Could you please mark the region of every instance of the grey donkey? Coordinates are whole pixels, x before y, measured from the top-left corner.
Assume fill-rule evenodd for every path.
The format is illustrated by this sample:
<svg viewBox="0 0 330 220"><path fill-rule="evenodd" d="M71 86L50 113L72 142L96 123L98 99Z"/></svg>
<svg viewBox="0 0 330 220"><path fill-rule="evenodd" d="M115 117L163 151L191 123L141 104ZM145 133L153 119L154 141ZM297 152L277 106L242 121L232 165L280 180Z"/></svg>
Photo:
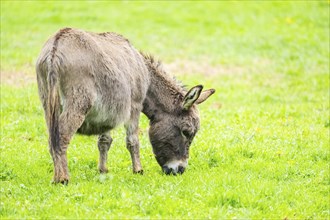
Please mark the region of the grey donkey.
<svg viewBox="0 0 330 220"><path fill-rule="evenodd" d="M63 28L56 33L44 44L36 64L36 70L39 94L45 114L49 135L49 150L54 163L54 175L53 182L67 184L69 180L67 157L67 151L70 140L76 132L85 135L99 135L98 141L99 157L99 171L103 173L107 172L107 156L112 140L110 133L112 129L121 124L125 125L127 148L131 156L134 173L143 173L140 161L138 131L139 116L141 111L147 116L150 121L149 137L156 160L166 174L183 174L188 163L189 147L200 126L198 111L196 105L201 103L214 93L214 89L202 91L203 86L199 85L191 88L188 92L164 71L160 62L155 60L152 56L146 55L135 49L126 38L118 34L110 32L104 33L95 33L69 28Z"/></svg>

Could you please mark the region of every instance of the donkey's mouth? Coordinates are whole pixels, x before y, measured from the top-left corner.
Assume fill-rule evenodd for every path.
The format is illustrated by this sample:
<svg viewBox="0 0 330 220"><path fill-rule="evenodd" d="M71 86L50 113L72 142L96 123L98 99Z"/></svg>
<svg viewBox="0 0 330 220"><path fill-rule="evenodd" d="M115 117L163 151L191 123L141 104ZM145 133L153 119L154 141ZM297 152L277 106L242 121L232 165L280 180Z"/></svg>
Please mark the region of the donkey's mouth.
<svg viewBox="0 0 330 220"><path fill-rule="evenodd" d="M169 167L166 165L162 167L163 172L167 175L171 175L172 173L172 175L183 174L185 170L186 169L182 166L178 166L177 168L173 168Z"/></svg>
<svg viewBox="0 0 330 220"><path fill-rule="evenodd" d="M172 174L173 175L179 174L183 174L185 170L188 163L188 161L186 160L173 160L169 162L168 162L164 165L162 167L163 172L168 175Z"/></svg>

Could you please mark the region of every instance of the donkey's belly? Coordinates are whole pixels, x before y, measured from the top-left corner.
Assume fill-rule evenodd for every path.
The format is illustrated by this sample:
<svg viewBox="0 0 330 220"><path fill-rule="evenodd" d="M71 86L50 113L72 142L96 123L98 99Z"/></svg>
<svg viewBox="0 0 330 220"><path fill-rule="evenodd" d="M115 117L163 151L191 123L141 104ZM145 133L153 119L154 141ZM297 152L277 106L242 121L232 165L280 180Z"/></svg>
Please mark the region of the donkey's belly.
<svg viewBox="0 0 330 220"><path fill-rule="evenodd" d="M87 115L83 123L77 132L81 134L90 135L96 135L101 134L107 132L121 124L126 122L129 118L130 114L130 103L127 99L126 102L116 103L117 104L107 106L103 105L94 105Z"/></svg>
<svg viewBox="0 0 330 220"><path fill-rule="evenodd" d="M77 131L77 133L87 135L98 135L109 131L114 128L113 127L109 125L105 124L97 124L89 123L85 121L82 125Z"/></svg>

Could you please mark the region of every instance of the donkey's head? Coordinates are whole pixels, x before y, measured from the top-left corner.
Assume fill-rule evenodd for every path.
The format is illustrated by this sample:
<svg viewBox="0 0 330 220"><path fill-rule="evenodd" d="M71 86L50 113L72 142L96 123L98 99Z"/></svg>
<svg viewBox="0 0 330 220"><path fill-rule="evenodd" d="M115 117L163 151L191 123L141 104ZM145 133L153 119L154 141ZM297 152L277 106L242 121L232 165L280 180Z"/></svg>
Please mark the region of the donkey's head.
<svg viewBox="0 0 330 220"><path fill-rule="evenodd" d="M214 89L206 90L202 92L203 86L199 85L189 90L185 95L183 101L177 105L177 111L170 113L165 113L159 114L155 119L151 121L149 132L150 139L156 159L159 164L162 168L163 172L167 174L182 174L188 164L189 152L189 148L195 135L199 129L200 124L198 110L197 112L196 104L200 104L216 91Z"/></svg>

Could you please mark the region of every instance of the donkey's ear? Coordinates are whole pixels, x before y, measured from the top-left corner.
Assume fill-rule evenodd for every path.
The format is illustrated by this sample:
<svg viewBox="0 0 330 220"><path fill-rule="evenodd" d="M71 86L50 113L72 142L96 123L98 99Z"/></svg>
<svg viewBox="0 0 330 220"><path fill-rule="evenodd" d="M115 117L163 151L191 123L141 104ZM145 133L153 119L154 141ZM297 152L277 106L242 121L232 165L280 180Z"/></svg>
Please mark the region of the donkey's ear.
<svg viewBox="0 0 330 220"><path fill-rule="evenodd" d="M215 93L215 89L208 89L210 90L206 90L202 92L197 100L196 100L195 104L199 104L203 102L207 99L208 99L208 97Z"/></svg>
<svg viewBox="0 0 330 220"><path fill-rule="evenodd" d="M188 110L197 100L200 96L201 92L203 88L203 86L201 85L197 85L190 89L185 96L183 101L183 105L182 105L184 110Z"/></svg>

